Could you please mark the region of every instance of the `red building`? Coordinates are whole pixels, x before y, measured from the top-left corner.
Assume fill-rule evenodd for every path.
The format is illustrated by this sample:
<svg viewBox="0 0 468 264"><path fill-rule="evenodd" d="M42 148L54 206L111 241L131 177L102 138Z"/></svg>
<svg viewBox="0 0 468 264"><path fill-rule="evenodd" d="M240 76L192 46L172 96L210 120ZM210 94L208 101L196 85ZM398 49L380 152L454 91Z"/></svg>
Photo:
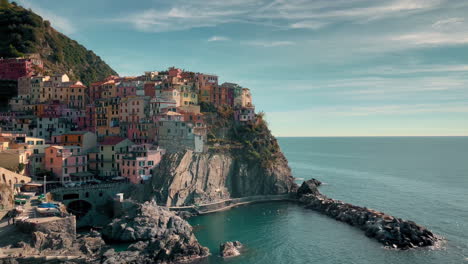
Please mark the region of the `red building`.
<svg viewBox="0 0 468 264"><path fill-rule="evenodd" d="M150 96L151 98L155 97L156 90L155 86L155 82L146 82L144 85L144 95L146 96Z"/></svg>
<svg viewBox="0 0 468 264"><path fill-rule="evenodd" d="M43 63L41 59L35 58L8 58L6 59L0 58L0 79L11 80L17 80L18 78L27 76L29 77L37 73L38 69L43 69Z"/></svg>

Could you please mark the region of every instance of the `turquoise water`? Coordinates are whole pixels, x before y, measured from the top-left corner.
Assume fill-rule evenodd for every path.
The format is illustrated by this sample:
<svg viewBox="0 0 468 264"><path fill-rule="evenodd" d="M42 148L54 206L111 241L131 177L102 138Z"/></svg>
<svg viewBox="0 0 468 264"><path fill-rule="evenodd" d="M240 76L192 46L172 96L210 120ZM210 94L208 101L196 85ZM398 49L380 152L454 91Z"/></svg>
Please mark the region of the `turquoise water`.
<svg viewBox="0 0 468 264"><path fill-rule="evenodd" d="M413 264L468 263L468 138L420 137L422 138L279 138L280 144L289 161L295 177L308 179L313 177L327 183L321 187L321 191L331 197L355 204L380 210L399 217L412 220L427 227L447 241L435 250L424 249L400 251L386 249L357 229L291 203L266 203L238 207L228 211L193 218L189 221L196 229L196 236L202 244L209 247L214 256L203 262L210 263L263 263L267 264L282 263L322 263L326 264L351 263L409 263ZM230 240L238 240L246 245L246 250L242 256L226 260L217 257L219 244Z"/></svg>

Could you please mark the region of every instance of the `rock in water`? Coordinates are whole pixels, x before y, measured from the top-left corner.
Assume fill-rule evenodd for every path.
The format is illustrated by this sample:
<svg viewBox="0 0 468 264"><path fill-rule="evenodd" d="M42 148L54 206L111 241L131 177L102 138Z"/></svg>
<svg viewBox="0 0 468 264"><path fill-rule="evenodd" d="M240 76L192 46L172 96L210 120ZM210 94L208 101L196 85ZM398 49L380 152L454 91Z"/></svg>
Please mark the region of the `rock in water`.
<svg viewBox="0 0 468 264"><path fill-rule="evenodd" d="M314 179L310 179L312 180L305 181L299 188L297 192L297 196L300 197L301 197L306 194L310 194L317 195L321 193L318 190L318 185L319 187L322 183L318 180Z"/></svg>
<svg viewBox="0 0 468 264"><path fill-rule="evenodd" d="M103 236L111 240L123 242L138 242L129 246L129 251L121 252L110 252L104 256L107 258L106 263L170 263L187 261L204 257L209 256L209 250L199 244L192 231L191 227L186 221L167 209L159 206L153 201L140 204L130 201L124 201L124 216L114 219L110 224L103 229Z"/></svg>
<svg viewBox="0 0 468 264"><path fill-rule="evenodd" d="M239 251L243 246L239 241L235 241L233 242L227 242L220 245L220 253L221 257L232 257L240 255L240 251Z"/></svg>
<svg viewBox="0 0 468 264"><path fill-rule="evenodd" d="M320 212L333 218L359 228L365 232L366 236L374 238L384 245L395 248L402 249L406 249L418 247L433 246L438 240L431 231L411 221L404 220L388 215L384 213L363 207L356 206L329 198L318 191L317 185L317 181L313 179L303 183L297 193L299 200L306 205L306 207Z"/></svg>

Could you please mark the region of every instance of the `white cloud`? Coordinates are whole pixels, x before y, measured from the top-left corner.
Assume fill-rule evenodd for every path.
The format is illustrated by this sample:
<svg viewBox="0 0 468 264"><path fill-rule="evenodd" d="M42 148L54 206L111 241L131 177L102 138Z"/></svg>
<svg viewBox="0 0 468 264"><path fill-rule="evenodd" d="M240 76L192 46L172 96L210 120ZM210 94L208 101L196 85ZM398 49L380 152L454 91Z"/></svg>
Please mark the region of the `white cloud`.
<svg viewBox="0 0 468 264"><path fill-rule="evenodd" d="M405 34L397 36L391 38L392 41L401 42L415 46L426 45L434 46L443 45L451 45L468 44L468 32L440 33L442 32L417 32L415 33Z"/></svg>
<svg viewBox="0 0 468 264"><path fill-rule="evenodd" d="M435 65L414 65L394 67L390 66L381 66L373 67L369 69L361 70L355 70L351 73L358 74L364 74L368 76L371 75L384 75L382 76L391 75L403 75L425 73L443 73L441 74L450 73L468 73L468 64L444 65L437 64Z"/></svg>
<svg viewBox="0 0 468 264"><path fill-rule="evenodd" d="M248 42L244 42L244 44L255 46L268 47L275 47L288 46L295 45L295 42L289 41L246 41Z"/></svg>
<svg viewBox="0 0 468 264"><path fill-rule="evenodd" d="M71 34L76 32L76 28L74 24L67 18L65 17L52 12L50 10L44 9L40 7L28 0L18 0L18 3L26 8L29 8L41 16L46 20L50 20L52 27L56 28L59 31L65 34Z"/></svg>
<svg viewBox="0 0 468 264"><path fill-rule="evenodd" d="M290 28L299 29L311 29L316 30L325 27L328 23L313 21L299 21L301 22L297 22L290 25Z"/></svg>
<svg viewBox="0 0 468 264"><path fill-rule="evenodd" d="M457 26L463 24L465 20L464 18L456 17L453 18L451 18L437 21L431 26L436 29L452 28L455 26Z"/></svg>
<svg viewBox="0 0 468 264"><path fill-rule="evenodd" d="M213 36L207 40L209 41L207 42L213 42L226 41L230 40L230 38L222 36Z"/></svg>
<svg viewBox="0 0 468 264"><path fill-rule="evenodd" d="M408 115L432 113L468 113L468 105L457 103L446 103L442 104L400 104L382 105L374 106L376 105L358 106L343 106L315 107L296 111L274 112L269 113L278 115L285 114L291 116L312 116L316 115L327 116L340 116L344 117L355 116L371 116L394 115Z"/></svg>
<svg viewBox="0 0 468 264"><path fill-rule="evenodd" d="M402 0L384 1L356 0L339 0L329 1L319 0L315 1L301 0L241 0L212 2L208 3L204 0L173 0L170 4L166 3L155 8L134 13L126 17L113 20L123 22L130 23L140 30L158 32L166 31L183 30L194 28L215 26L228 23L248 23L280 28L301 28L318 29L328 24L344 21L353 21L360 22L390 17L399 17L433 9L446 0Z"/></svg>

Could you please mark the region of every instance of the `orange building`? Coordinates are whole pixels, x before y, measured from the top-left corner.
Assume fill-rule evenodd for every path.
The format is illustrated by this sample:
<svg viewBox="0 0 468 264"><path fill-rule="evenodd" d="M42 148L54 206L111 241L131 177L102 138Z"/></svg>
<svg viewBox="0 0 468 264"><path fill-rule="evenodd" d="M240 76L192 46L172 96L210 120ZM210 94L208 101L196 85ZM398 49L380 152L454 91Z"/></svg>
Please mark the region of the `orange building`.
<svg viewBox="0 0 468 264"><path fill-rule="evenodd" d="M77 146L82 147L83 151L87 151L97 146L97 139L95 134L87 131L72 131L66 133L58 134L54 134L51 139L52 143L63 146Z"/></svg>
<svg viewBox="0 0 468 264"><path fill-rule="evenodd" d="M196 88L197 86L199 92L198 101L199 103L203 102L207 102L208 103L213 102L213 98L212 94L214 93L215 88L219 87L218 86L218 76L214 75L204 74L197 74L195 80L196 78Z"/></svg>

